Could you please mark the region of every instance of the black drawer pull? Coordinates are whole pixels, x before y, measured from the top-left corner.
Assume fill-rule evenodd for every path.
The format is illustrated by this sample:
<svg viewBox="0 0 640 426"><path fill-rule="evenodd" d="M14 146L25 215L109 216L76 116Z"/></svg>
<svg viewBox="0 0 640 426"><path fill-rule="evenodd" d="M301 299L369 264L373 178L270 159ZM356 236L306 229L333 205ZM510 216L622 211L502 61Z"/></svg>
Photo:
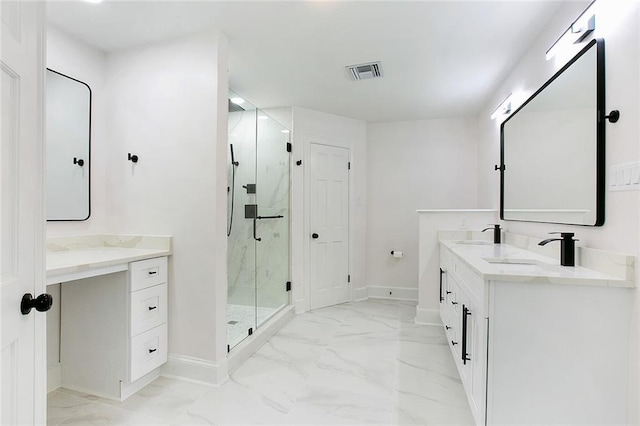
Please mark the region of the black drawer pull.
<svg viewBox="0 0 640 426"><path fill-rule="evenodd" d="M452 327L445 325L445 329L448 330L452 328Z"/></svg>
<svg viewBox="0 0 640 426"><path fill-rule="evenodd" d="M158 273L157 271L148 271L148 275L154 275Z"/></svg>
<svg viewBox="0 0 640 426"><path fill-rule="evenodd" d="M157 347L156 349L150 349L148 350L150 354L151 353L156 352L157 351Z"/></svg>
<svg viewBox="0 0 640 426"><path fill-rule="evenodd" d="M149 306L148 309L150 311L157 309L157 306Z"/></svg>
<svg viewBox="0 0 640 426"><path fill-rule="evenodd" d="M449 291L446 291L446 294L450 294L453 292Z"/></svg>
<svg viewBox="0 0 640 426"><path fill-rule="evenodd" d="M454 305L457 305L459 303L455 301L450 302Z"/></svg>
<svg viewBox="0 0 640 426"><path fill-rule="evenodd" d="M466 365L466 362L471 360L467 351L467 333L468 329L467 318L471 313L469 309L463 304L462 315L462 344L461 357L464 365Z"/></svg>
<svg viewBox="0 0 640 426"><path fill-rule="evenodd" d="M456 345L459 343L457 342L456 342L452 340L452 342L451 340L452 345Z"/></svg>

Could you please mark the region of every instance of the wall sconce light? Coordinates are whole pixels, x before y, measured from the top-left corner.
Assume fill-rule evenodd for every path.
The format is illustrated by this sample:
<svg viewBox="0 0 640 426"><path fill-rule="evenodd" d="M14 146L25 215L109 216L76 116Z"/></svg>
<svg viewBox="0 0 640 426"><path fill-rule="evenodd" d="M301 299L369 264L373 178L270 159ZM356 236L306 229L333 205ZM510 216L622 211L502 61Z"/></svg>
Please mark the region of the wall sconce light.
<svg viewBox="0 0 640 426"><path fill-rule="evenodd" d="M546 52L546 60L550 60L561 50L572 44L578 44L585 40L595 29L596 5L596 1L594 0L557 40L553 44Z"/></svg>
<svg viewBox="0 0 640 426"><path fill-rule="evenodd" d="M491 117L492 120L497 118L497 117L506 115L510 113L513 109L513 103L512 105L513 97L513 93L510 93L507 97L496 109L492 114Z"/></svg>

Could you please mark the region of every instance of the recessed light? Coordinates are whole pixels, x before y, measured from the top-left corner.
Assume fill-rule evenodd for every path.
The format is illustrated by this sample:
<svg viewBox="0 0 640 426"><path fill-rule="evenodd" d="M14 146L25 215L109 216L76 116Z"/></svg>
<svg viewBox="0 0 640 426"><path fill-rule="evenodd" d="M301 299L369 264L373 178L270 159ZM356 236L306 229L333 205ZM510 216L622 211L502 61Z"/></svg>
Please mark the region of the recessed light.
<svg viewBox="0 0 640 426"><path fill-rule="evenodd" d="M246 101L242 98L238 97L234 97L230 99L231 102L235 104L240 105L244 103Z"/></svg>
<svg viewBox="0 0 640 426"><path fill-rule="evenodd" d="M85 0L86 2L96 4L103 2L103 0Z"/></svg>
<svg viewBox="0 0 640 426"><path fill-rule="evenodd" d="M281 130L281 132L287 134L285 133L290 133L290 131L288 130Z"/></svg>

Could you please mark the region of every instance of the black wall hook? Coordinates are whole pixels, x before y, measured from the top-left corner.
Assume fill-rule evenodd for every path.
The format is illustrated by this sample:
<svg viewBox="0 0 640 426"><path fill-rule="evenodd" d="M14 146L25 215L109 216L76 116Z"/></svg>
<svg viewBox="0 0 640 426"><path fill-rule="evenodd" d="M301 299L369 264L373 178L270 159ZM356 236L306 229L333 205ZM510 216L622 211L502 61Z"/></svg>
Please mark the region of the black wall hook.
<svg viewBox="0 0 640 426"><path fill-rule="evenodd" d="M138 157L137 155L133 155L130 153L128 153L128 160L132 161L133 163L137 163L138 161Z"/></svg>
<svg viewBox="0 0 640 426"><path fill-rule="evenodd" d="M611 123L615 123L619 120L620 116L620 114L619 110L612 110L609 114L604 117L606 119Z"/></svg>
<svg viewBox="0 0 640 426"><path fill-rule="evenodd" d="M83 159L79 159L75 157L74 156L73 163L74 164L76 164L80 166L81 168L84 164L84 160Z"/></svg>

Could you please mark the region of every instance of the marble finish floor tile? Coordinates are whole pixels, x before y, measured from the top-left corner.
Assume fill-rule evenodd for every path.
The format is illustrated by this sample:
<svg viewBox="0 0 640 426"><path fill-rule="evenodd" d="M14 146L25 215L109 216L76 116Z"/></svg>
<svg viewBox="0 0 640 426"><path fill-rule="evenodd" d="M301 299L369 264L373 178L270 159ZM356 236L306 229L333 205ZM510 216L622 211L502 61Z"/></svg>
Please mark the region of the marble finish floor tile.
<svg viewBox="0 0 640 426"><path fill-rule="evenodd" d="M366 301L338 305L297 315L232 373L228 381L216 388L164 378L160 378L124 402L120 403L62 389L49 394L49 425L63 424L254 425L371 425L376 424L397 425L471 425L474 421L442 327L415 325L415 303L373 299Z"/></svg>

